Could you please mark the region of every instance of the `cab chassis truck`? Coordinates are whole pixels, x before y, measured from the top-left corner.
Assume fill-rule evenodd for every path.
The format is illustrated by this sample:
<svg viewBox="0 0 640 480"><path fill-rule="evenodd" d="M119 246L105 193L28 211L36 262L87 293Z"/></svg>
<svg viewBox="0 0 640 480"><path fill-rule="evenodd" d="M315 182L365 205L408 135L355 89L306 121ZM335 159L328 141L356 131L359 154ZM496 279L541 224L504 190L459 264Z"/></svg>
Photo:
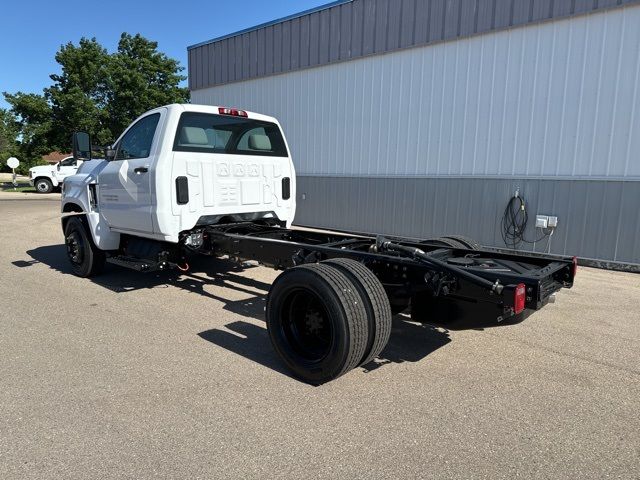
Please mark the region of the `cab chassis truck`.
<svg viewBox="0 0 640 480"><path fill-rule="evenodd" d="M409 309L412 319L457 328L474 328L516 323L553 300L558 289L571 287L577 270L577 258L500 252L484 248L469 238L453 235L424 240L291 228L295 207L295 171L281 127L275 118L234 108L175 104L151 110L134 121L113 145L105 148L105 160L92 160L90 136L82 131L73 135L74 158L84 161L77 174L64 180L62 202L62 223L67 255L74 273L82 277L97 276L106 262L143 272L175 268L185 271L201 256L227 257L240 261L255 261L282 271L269 290L265 313L270 340L278 355L296 377L311 384L323 384L379 357L389 339L393 314Z"/></svg>

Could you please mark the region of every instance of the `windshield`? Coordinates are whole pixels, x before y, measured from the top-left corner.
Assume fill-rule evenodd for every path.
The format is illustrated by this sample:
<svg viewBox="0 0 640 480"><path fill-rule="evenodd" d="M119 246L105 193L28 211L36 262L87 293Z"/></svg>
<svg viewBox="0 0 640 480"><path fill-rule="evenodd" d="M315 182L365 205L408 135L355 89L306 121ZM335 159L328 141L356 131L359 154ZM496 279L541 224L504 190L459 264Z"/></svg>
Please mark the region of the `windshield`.
<svg viewBox="0 0 640 480"><path fill-rule="evenodd" d="M287 157L288 153L279 127L273 123L240 117L189 112L185 112L181 116L174 143L174 151L178 151L248 155Z"/></svg>

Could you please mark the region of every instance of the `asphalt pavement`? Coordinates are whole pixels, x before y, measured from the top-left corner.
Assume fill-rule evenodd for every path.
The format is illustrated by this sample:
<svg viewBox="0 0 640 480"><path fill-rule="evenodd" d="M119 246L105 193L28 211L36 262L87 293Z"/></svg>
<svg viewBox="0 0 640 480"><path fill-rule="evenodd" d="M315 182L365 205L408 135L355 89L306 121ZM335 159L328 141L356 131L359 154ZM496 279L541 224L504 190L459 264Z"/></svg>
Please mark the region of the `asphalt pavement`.
<svg viewBox="0 0 640 480"><path fill-rule="evenodd" d="M560 292L556 301L517 325L482 330L450 331L412 322L404 315L395 316L391 341L374 366L359 368L329 384L314 388L291 378L270 346L264 322L265 295L278 272L258 266L243 268L221 259L204 262L187 274L142 274L107 265L104 275L90 280L73 277L67 264L59 218L59 197L0 193L0 479L177 478L311 478L510 478L640 478L640 275L580 268L574 288Z"/></svg>

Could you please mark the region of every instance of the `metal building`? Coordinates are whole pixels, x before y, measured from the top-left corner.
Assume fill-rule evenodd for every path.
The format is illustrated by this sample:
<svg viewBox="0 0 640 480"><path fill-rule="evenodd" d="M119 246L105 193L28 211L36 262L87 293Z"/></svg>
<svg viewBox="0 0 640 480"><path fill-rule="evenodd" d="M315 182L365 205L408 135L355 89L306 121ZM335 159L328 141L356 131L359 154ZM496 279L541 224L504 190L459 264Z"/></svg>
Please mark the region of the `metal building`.
<svg viewBox="0 0 640 480"><path fill-rule="evenodd" d="M534 226L535 214L556 215L560 220L552 238L520 248L640 265L640 1L634 0L346 0L189 47L189 83L193 102L233 106L270 114L282 121L298 172L298 224L355 231L399 234L424 238L444 234L466 234L487 245L504 247L500 223L505 206L517 189L526 200L531 221L524 237L534 241L539 234Z"/></svg>

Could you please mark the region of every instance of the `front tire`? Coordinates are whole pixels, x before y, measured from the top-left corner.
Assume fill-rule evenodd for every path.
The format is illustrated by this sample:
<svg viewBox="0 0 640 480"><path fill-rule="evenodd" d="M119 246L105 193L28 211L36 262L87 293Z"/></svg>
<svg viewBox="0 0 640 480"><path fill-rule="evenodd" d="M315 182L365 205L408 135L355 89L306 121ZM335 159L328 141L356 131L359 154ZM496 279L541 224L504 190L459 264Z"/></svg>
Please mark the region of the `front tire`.
<svg viewBox="0 0 640 480"><path fill-rule="evenodd" d="M46 193L51 193L53 190L53 186L52 182L48 179L44 178L40 178L35 181L34 185L37 193L48 194Z"/></svg>
<svg viewBox="0 0 640 480"><path fill-rule="evenodd" d="M85 223L80 217L74 216L67 221L64 232L65 236L65 244L68 258L74 274L77 276L85 278L96 275L102 271L105 263L105 254L95 246Z"/></svg>
<svg viewBox="0 0 640 480"><path fill-rule="evenodd" d="M273 347L295 376L308 383L317 385L333 380L357 366L365 354L368 342L368 326L367 313L356 288L347 276L335 268L322 264L309 264L291 268L282 273L274 282L269 292L266 309L267 328Z"/></svg>

